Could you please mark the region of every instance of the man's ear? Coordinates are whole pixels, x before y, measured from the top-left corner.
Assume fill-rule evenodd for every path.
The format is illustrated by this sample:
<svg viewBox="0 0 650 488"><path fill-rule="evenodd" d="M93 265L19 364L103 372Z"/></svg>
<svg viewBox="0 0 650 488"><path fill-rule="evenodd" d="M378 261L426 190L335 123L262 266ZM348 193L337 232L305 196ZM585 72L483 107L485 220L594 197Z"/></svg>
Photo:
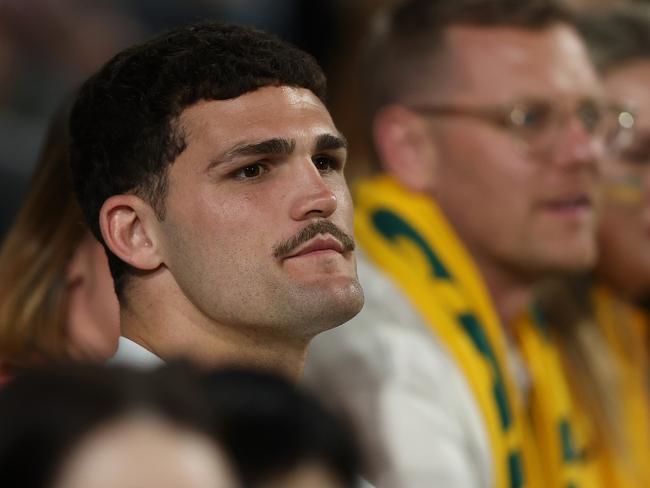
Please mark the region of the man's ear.
<svg viewBox="0 0 650 488"><path fill-rule="evenodd" d="M435 185L438 162L437 154L434 142L426 120L407 108L399 105L388 105L380 110L375 116L373 123L373 134L375 145L385 171L395 178L408 189L414 192L430 192Z"/></svg>
<svg viewBox="0 0 650 488"><path fill-rule="evenodd" d="M152 207L136 195L127 194L113 195L105 201L100 211L100 227L105 243L116 256L136 269L147 271L154 270L162 264L160 249L160 243L157 238L155 224L158 220Z"/></svg>

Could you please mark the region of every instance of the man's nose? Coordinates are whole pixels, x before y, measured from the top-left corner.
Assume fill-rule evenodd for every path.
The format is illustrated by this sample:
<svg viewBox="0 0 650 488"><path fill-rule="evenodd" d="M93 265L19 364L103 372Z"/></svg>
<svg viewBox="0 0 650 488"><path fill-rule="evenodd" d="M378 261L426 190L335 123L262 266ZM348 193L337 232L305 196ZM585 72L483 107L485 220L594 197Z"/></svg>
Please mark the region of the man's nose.
<svg viewBox="0 0 650 488"><path fill-rule="evenodd" d="M576 115L569 118L561 131L559 131L551 156L554 163L571 169L580 168L596 168L598 162L602 160L604 156L604 139L595 135L586 128L584 124Z"/></svg>
<svg viewBox="0 0 650 488"><path fill-rule="evenodd" d="M290 217L296 220L302 220L315 217L327 218L333 214L337 207L337 199L335 194L323 175L315 166L311 160L301 162L298 172L300 176L295 180L295 197L292 203Z"/></svg>

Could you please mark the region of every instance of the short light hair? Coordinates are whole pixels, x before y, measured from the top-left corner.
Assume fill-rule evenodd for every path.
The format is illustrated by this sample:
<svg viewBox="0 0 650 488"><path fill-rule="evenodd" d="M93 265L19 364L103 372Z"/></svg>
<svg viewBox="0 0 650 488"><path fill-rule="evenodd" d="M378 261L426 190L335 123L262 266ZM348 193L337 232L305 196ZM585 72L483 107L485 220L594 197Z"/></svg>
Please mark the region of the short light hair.
<svg viewBox="0 0 650 488"><path fill-rule="evenodd" d="M578 18L577 25L587 44L594 63L599 71L603 73L615 68L625 63L640 59L650 59L650 5L641 3L624 5L616 8L583 15Z"/></svg>
<svg viewBox="0 0 650 488"><path fill-rule="evenodd" d="M518 27L534 30L544 29L556 23L575 25L574 16L567 7L555 0L402 0L377 13L366 41L364 52L362 82L364 86L366 113L370 120L381 106L402 100L403 96L429 84L438 75L431 63L432 58L442 50L445 32L450 26L465 25L491 27Z"/></svg>

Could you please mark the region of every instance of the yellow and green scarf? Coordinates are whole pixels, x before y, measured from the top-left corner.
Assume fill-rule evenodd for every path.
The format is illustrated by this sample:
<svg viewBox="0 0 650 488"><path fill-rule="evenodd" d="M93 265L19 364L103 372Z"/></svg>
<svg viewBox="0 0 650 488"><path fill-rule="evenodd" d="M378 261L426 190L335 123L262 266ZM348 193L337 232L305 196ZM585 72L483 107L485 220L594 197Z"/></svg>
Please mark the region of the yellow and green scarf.
<svg viewBox="0 0 650 488"><path fill-rule="evenodd" d="M388 274L409 299L429 326L432 333L444 343L467 379L483 414L493 454L495 478L493 485L498 488L540 487L579 488L598 486L593 479L592 470L581 448L580 430L575 427L568 391L559 360L552 344L544 338L542 328L531 319L522 321L520 336L525 360L535 365L532 374L536 382L544 379L539 390L532 397L531 411L537 418L530 421L522 398L507 368L507 339L481 277L472 260L436 204L428 197L407 192L388 176L380 176L360 183L355 194L355 231L358 242L375 265ZM537 433L545 436L542 442L537 441Z"/></svg>
<svg viewBox="0 0 650 488"><path fill-rule="evenodd" d="M622 300L606 286L595 284L591 290L591 301L595 319L611 351L621 378L621 390L618 394L622 416L622 428L626 452L617 454L625 458L617 462L618 469L616 485L628 487L650 487L650 399L648 395L647 375L650 370L650 361L648 347L648 318L641 310Z"/></svg>
<svg viewBox="0 0 650 488"><path fill-rule="evenodd" d="M533 305L529 311L518 322L515 327L516 339L531 378L532 387L528 401L528 418L531 424L536 445L539 465L542 466L543 473L540 478L543 486L562 488L567 487L584 488L618 486L606 483L609 478L605 476L603 454L594 444L594 435L591 424L571 393L562 359L550 329L540 309Z"/></svg>

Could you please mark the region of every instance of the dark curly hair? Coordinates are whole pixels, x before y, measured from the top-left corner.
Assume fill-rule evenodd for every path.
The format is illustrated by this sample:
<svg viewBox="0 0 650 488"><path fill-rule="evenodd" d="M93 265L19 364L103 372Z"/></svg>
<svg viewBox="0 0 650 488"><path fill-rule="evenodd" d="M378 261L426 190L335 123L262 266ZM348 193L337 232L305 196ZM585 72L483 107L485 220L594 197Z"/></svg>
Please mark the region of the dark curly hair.
<svg viewBox="0 0 650 488"><path fill-rule="evenodd" d="M75 191L90 228L98 239L104 243L99 226L99 212L106 199L115 194L133 193L145 199L154 209L160 220L164 218L168 167L186 147L185 137L178 125L178 119L184 109L202 100L223 100L232 99L265 86L293 86L309 89L325 103L326 81L323 72L311 56L274 36L251 28L214 22L207 22L177 28L152 40L119 53L98 72L83 84L73 107L70 120L71 156ZM117 295L121 298L129 266L118 258L105 245Z"/></svg>

